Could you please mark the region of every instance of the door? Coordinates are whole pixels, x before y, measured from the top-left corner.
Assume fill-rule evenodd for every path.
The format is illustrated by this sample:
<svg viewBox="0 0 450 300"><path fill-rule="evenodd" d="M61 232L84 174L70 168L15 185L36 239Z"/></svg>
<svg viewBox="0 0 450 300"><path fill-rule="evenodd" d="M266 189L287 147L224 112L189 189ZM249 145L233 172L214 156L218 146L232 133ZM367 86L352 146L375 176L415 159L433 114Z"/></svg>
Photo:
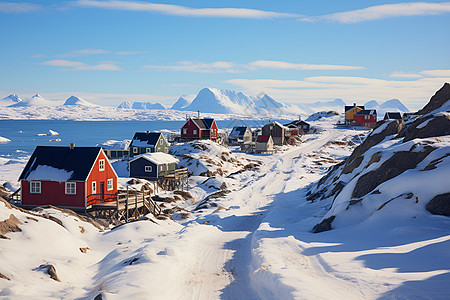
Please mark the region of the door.
<svg viewBox="0 0 450 300"><path fill-rule="evenodd" d="M100 189L101 199L104 200L105 198L105 182L101 182L100 185Z"/></svg>

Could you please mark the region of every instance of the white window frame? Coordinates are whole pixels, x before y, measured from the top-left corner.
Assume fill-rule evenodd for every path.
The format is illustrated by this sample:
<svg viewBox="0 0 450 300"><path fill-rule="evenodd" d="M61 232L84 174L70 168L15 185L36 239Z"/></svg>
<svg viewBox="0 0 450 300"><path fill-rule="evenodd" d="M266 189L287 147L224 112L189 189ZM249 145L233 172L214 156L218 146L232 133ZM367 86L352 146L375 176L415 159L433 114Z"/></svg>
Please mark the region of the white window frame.
<svg viewBox="0 0 450 300"><path fill-rule="evenodd" d="M100 159L99 162L99 171L104 171L105 169L105 159Z"/></svg>
<svg viewBox="0 0 450 300"><path fill-rule="evenodd" d="M138 152L138 148L137 147L133 147L133 154L137 154Z"/></svg>
<svg viewBox="0 0 450 300"><path fill-rule="evenodd" d="M113 190L113 179L107 179L107 189L108 191Z"/></svg>
<svg viewBox="0 0 450 300"><path fill-rule="evenodd" d="M76 183L74 182L65 182L65 194L70 195L76 195Z"/></svg>
<svg viewBox="0 0 450 300"><path fill-rule="evenodd" d="M145 172L149 173L152 172L152 166L145 166Z"/></svg>
<svg viewBox="0 0 450 300"><path fill-rule="evenodd" d="M183 134L187 134L187 128L183 128Z"/></svg>
<svg viewBox="0 0 450 300"><path fill-rule="evenodd" d="M96 181L92 181L91 189L91 193L94 194L98 193L97 192L97 188Z"/></svg>
<svg viewBox="0 0 450 300"><path fill-rule="evenodd" d="M146 153L151 153L151 148L146 148Z"/></svg>
<svg viewBox="0 0 450 300"><path fill-rule="evenodd" d="M41 194L41 181L31 181L30 184L30 193L35 194Z"/></svg>

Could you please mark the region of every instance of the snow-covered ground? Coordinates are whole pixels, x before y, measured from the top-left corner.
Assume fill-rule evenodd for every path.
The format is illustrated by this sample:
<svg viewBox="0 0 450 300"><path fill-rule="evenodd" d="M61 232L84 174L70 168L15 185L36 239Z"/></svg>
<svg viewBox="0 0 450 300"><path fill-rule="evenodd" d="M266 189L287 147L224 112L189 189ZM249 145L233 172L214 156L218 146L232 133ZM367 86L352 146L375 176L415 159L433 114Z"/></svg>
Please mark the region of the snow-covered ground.
<svg viewBox="0 0 450 300"><path fill-rule="evenodd" d="M204 169L216 168L225 150L213 145L196 153L180 145L174 148L176 154L183 155L192 152L185 160L198 167L190 179L190 191L194 199L175 200L171 205L178 207L183 214L175 213L172 220L149 219L127 224L111 230L100 230L91 224L67 213L52 209L43 210L32 216L14 209L9 209L0 201L0 220L7 220L11 214L17 217L21 231L3 233L8 239L0 239L0 273L11 280L0 278L0 296L19 299L25 297L91 299L101 293L105 299L358 299L393 298L443 299L448 298L450 222L449 218L424 212L417 218L399 218L392 212L353 226L344 226L322 233L311 233L313 226L322 220L330 208L329 202L306 200L307 186L316 181L332 166L349 155L366 131L333 128L337 116L312 122L316 133L309 135L302 144L288 148L273 155L252 155L233 150L221 163L237 170L209 178L203 175ZM11 162L6 156L0 159L0 182L14 182L27 160ZM54 265L61 282L53 281L46 273L49 265ZM245 170L239 169L237 162L257 161L261 163ZM62 226L49 218L42 218L46 214L61 220ZM173 193L161 192L160 197L173 197ZM408 208L400 204L395 211Z"/></svg>

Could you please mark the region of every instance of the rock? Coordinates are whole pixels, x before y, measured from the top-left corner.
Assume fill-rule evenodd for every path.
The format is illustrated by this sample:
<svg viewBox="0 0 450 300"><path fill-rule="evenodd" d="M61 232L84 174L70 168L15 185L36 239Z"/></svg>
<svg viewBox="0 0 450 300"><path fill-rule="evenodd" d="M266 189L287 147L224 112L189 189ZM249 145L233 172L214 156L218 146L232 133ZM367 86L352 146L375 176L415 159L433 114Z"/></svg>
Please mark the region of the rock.
<svg viewBox="0 0 450 300"><path fill-rule="evenodd" d="M445 83L442 88L437 91L431 98L427 105L418 112L419 115L424 115L433 111L437 109L450 99L450 85L449 83Z"/></svg>
<svg viewBox="0 0 450 300"><path fill-rule="evenodd" d="M313 227L313 233L318 233L331 230L332 228L331 223L334 221L335 217L336 216L332 216L328 218L323 220L321 223L317 224Z"/></svg>
<svg viewBox="0 0 450 300"><path fill-rule="evenodd" d="M185 199L193 199L193 197L190 193L186 191L177 190L172 192L175 193L173 194L179 195Z"/></svg>
<svg viewBox="0 0 450 300"><path fill-rule="evenodd" d="M50 275L50 278L58 282L60 282L60 281L57 275L56 270L54 266L49 264L45 264L41 265L37 268L33 270L37 271L43 271L47 274Z"/></svg>
<svg viewBox="0 0 450 300"><path fill-rule="evenodd" d="M17 217L12 214L11 214L9 218L5 220L0 222L0 234L3 235L9 232L20 232L22 231L20 227L18 227L18 224L22 224Z"/></svg>
<svg viewBox="0 0 450 300"><path fill-rule="evenodd" d="M360 156L353 160L352 160L350 164L344 166L344 167L342 170L341 174L346 174L350 173L360 165L364 158L363 156Z"/></svg>
<svg viewBox="0 0 450 300"><path fill-rule="evenodd" d="M410 151L403 151L397 152L389 159L383 163L380 167L361 176L358 180L352 194L352 198L359 198L367 194L373 190L379 185L399 175L405 171L416 167L418 163L422 161L426 156L434 150L434 148L430 146L425 146L425 152L413 152L414 145Z"/></svg>
<svg viewBox="0 0 450 300"><path fill-rule="evenodd" d="M101 293L97 295L94 299L95 300L102 300L102 298L103 298Z"/></svg>
<svg viewBox="0 0 450 300"><path fill-rule="evenodd" d="M446 194L441 194L434 197L426 206L426 208L430 213L438 215L450 216L450 193L444 193Z"/></svg>
<svg viewBox="0 0 450 300"><path fill-rule="evenodd" d="M379 162L381 158L381 156L380 152L377 152L373 154L369 161L367 165L367 167L371 165L372 163Z"/></svg>
<svg viewBox="0 0 450 300"><path fill-rule="evenodd" d="M1 273L0 274L0 279L4 279L10 281L10 278L5 275Z"/></svg>
<svg viewBox="0 0 450 300"><path fill-rule="evenodd" d="M352 154L346 159L346 164L350 164L353 160L360 156L364 153L369 149L382 141L388 136L397 134L404 128L405 124L403 120L384 120L376 123L374 130L367 137L362 144L356 147ZM384 130L376 134L372 133L377 131L375 130L385 123L388 123L384 129Z"/></svg>
<svg viewBox="0 0 450 300"><path fill-rule="evenodd" d="M81 247L83 248L79 248L82 253L87 253L88 250L92 250L88 247Z"/></svg>
<svg viewBox="0 0 450 300"><path fill-rule="evenodd" d="M398 138L404 137L403 143L417 138L437 137L440 136L450 135L450 114L445 114L438 116L429 115L431 116L422 117L417 119L411 124L399 133ZM425 126L422 125L427 122Z"/></svg>

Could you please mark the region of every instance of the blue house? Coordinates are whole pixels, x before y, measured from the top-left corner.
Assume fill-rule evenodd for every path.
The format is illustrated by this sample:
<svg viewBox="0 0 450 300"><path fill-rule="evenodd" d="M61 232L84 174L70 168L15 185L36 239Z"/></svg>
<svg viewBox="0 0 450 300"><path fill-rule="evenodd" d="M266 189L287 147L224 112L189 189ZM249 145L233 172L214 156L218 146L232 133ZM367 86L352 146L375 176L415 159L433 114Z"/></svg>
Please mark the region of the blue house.
<svg viewBox="0 0 450 300"><path fill-rule="evenodd" d="M169 173L175 171L179 162L177 158L169 154L161 152L156 152L154 153L148 153L137 156L129 162L129 176L135 178L140 178L150 180L157 180L162 177L164 177Z"/></svg>

